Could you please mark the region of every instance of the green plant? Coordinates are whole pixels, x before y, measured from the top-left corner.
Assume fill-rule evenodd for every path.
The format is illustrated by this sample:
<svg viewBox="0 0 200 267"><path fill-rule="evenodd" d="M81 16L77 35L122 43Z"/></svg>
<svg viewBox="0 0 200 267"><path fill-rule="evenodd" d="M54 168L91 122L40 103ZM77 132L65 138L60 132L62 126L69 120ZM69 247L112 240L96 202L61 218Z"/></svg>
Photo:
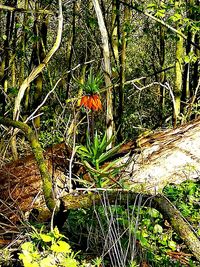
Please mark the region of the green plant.
<svg viewBox="0 0 200 267"><path fill-rule="evenodd" d="M165 195L172 201L173 201L181 212L184 217L191 223L193 227L198 229L198 223L200 219L199 209L200 193L200 189L198 183L189 180L179 185L171 185L167 186L164 190Z"/></svg>
<svg viewBox="0 0 200 267"><path fill-rule="evenodd" d="M86 135L86 146L83 145L77 146L77 154L80 156L83 163L88 170L92 175L94 178L95 182L98 187L103 187L107 185L110 181L118 183L114 179L114 178L122 167L117 166L118 159L111 162L104 166L103 165L106 161L114 156L119 150L122 144L123 143L121 143L114 147L109 150L106 150L107 146L112 142L114 137L111 137L107 142L106 137L106 132L101 140L100 141L97 133L98 132L96 132L94 137L94 141L92 143L89 137L89 134Z"/></svg>
<svg viewBox="0 0 200 267"><path fill-rule="evenodd" d="M92 68L91 68L87 79L83 84L81 83L77 80L76 81L79 85L85 92L87 94L95 94L99 92L100 85L101 85L103 81L102 76L103 75L99 73L94 75L93 72Z"/></svg>
<svg viewBox="0 0 200 267"><path fill-rule="evenodd" d="M160 212L156 208L143 206L144 207L130 205L125 206L116 201L117 205L111 205L107 208L105 207L95 207L95 212L92 210L77 210L71 212L68 218L68 230L75 242L80 242L84 247L86 237L90 236L89 251L92 253L97 253L97 256L101 255L103 247L104 249L105 236L107 236L110 229L114 229L119 232L116 235L116 244L119 243L121 248L125 254L131 239L134 245L133 247L131 244L128 256L126 260L126 266L140 266L141 261L147 262L151 266L164 266L168 267L173 266L198 266L198 263L194 261L190 254L182 244L183 243ZM133 262L130 261L134 246L135 249ZM105 260L110 260L111 259L103 257L102 260L106 267ZM189 193L193 186L189 185L187 187ZM99 214L96 219L95 214ZM196 218L199 216L196 212ZM79 235L76 233L82 233Z"/></svg>
<svg viewBox="0 0 200 267"><path fill-rule="evenodd" d="M9 267L14 266L13 264L14 260L11 250L10 250L6 248L4 249L0 249L0 266L6 266L4 267L8 266Z"/></svg>
<svg viewBox="0 0 200 267"><path fill-rule="evenodd" d="M23 243L21 246L21 253L19 253L19 258L22 262L24 267L65 267L75 267L80 266L79 262L75 258L77 254L72 251L71 246L67 242L62 239L66 239L62 234L61 235L56 227L53 231L46 233L43 232L43 227L39 232L33 227L33 232L30 237L31 237L31 241Z"/></svg>
<svg viewBox="0 0 200 267"><path fill-rule="evenodd" d="M92 262L95 266L100 267L102 263L102 258L98 257L96 259L92 260Z"/></svg>

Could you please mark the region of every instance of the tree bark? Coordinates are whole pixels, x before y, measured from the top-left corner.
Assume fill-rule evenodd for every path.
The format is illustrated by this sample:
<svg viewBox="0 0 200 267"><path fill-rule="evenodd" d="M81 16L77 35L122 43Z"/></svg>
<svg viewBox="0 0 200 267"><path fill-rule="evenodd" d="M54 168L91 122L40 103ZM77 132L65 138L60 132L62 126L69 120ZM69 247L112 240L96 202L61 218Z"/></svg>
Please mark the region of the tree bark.
<svg viewBox="0 0 200 267"><path fill-rule="evenodd" d="M175 76L174 95L174 101L173 122L173 126L175 127L177 126L178 118L180 114L181 105L181 101L183 80L183 65L184 45L184 41L183 37L179 35L180 36L177 36L178 39L176 45L176 53L175 72ZM175 2L175 7L178 9L180 6L182 1L180 0L176 1ZM178 24L176 29L181 30L181 28Z"/></svg>

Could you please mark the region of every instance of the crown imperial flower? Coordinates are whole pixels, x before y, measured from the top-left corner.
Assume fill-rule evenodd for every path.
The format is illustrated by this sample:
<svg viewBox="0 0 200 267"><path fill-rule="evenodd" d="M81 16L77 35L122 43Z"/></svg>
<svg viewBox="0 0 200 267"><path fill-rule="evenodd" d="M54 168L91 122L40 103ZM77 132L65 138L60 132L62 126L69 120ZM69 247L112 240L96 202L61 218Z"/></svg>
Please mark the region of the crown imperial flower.
<svg viewBox="0 0 200 267"><path fill-rule="evenodd" d="M94 111L102 110L102 104L100 98L98 94L95 94L91 95L86 95L82 96L80 104L80 106L83 106L88 109Z"/></svg>

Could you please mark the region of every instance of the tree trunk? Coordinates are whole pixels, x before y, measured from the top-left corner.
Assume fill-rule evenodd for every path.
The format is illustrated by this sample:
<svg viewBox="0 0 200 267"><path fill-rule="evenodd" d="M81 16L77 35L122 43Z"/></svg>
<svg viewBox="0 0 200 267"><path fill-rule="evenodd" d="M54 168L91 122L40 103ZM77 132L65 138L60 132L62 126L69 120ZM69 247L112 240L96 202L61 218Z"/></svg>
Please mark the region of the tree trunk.
<svg viewBox="0 0 200 267"><path fill-rule="evenodd" d="M179 35L179 37L177 34L178 41L177 39L176 48L176 53L175 72L175 76L174 95L174 103L173 122L173 126L176 127L177 125L177 121L180 114L181 104L182 89L183 71L183 64L184 46L184 41L183 37ZM175 1L175 7L178 9L181 4L182 0L177 0L179 1ZM177 30L181 30L181 29L178 24L177 29Z"/></svg>
<svg viewBox="0 0 200 267"><path fill-rule="evenodd" d="M121 30L122 33L120 37L120 34L118 34L119 40L118 39L119 44L118 49L119 47L119 53L120 73L119 78L120 82L119 87L119 97L118 116L118 140L121 142L123 139L122 127L124 116L123 118L124 108L124 85L126 78L125 74L126 66L126 55L127 37L126 24L128 23L130 12L127 6L124 6L124 15L122 19L123 23L122 23L121 27L120 26L120 15L119 17L120 11L120 6L116 5L118 6L118 16L117 14L118 28L120 28L122 29ZM125 0L125 4L126 3L129 1Z"/></svg>
<svg viewBox="0 0 200 267"><path fill-rule="evenodd" d="M109 44L107 29L106 29L103 17L98 0L93 0L93 3L98 21L99 27L101 33L104 62L104 69L105 83L107 91L106 102L107 100L106 119L106 126L107 140L108 140L112 137L114 130L113 112L112 93L111 71L110 59ZM112 144L113 143L110 143L107 148L107 149L111 148Z"/></svg>

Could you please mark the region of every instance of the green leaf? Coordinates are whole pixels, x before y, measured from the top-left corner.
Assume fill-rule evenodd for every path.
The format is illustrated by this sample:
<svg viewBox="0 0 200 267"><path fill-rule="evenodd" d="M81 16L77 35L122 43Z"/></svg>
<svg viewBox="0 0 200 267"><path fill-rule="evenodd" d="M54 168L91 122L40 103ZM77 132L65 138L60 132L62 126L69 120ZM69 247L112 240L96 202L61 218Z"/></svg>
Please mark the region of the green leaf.
<svg viewBox="0 0 200 267"><path fill-rule="evenodd" d="M141 235L140 241L141 245L145 247L148 247L149 246L148 239L142 236Z"/></svg>
<svg viewBox="0 0 200 267"><path fill-rule="evenodd" d="M2 38L4 41L7 40L7 36L6 35L2 35Z"/></svg>
<svg viewBox="0 0 200 267"><path fill-rule="evenodd" d="M106 131L99 146L100 151L104 151L106 149L107 145L108 145L106 141L107 139ZM113 140L112 138L111 141Z"/></svg>
<svg viewBox="0 0 200 267"><path fill-rule="evenodd" d="M98 150L99 146L99 142L97 132L95 133L94 142L94 157L96 157Z"/></svg>
<svg viewBox="0 0 200 267"><path fill-rule="evenodd" d="M160 217L160 214L158 210L157 212L157 210L153 208L149 208L148 211L148 213L151 217L156 218Z"/></svg>
<svg viewBox="0 0 200 267"><path fill-rule="evenodd" d="M17 29L19 28L23 26L19 23L16 23L15 26L16 30Z"/></svg>
<svg viewBox="0 0 200 267"><path fill-rule="evenodd" d="M55 267L58 265L55 265L55 260L53 256L50 255L48 256L47 257L42 259L40 262L40 266L45 267Z"/></svg>
<svg viewBox="0 0 200 267"><path fill-rule="evenodd" d="M86 144L87 148L90 153L92 152L91 147L91 145L89 133L87 130L86 135Z"/></svg>
<svg viewBox="0 0 200 267"><path fill-rule="evenodd" d="M190 61L190 58L187 54L184 58L184 62L187 63L191 62Z"/></svg>
<svg viewBox="0 0 200 267"><path fill-rule="evenodd" d="M175 251L177 247L176 242L175 242L171 240L169 241L168 242L168 246L174 251Z"/></svg>
<svg viewBox="0 0 200 267"><path fill-rule="evenodd" d="M53 234L56 239L60 238L64 238L65 236L61 234L60 233L58 227L55 227L53 230Z"/></svg>
<svg viewBox="0 0 200 267"><path fill-rule="evenodd" d="M148 10L150 8L155 8L156 10L157 6L157 5L153 3L151 3L147 5Z"/></svg>
<svg viewBox="0 0 200 267"><path fill-rule="evenodd" d="M29 254L22 252L24 253L20 253L19 255L19 259L22 260L24 265L29 264L32 262L33 258L31 254L29 252Z"/></svg>
<svg viewBox="0 0 200 267"><path fill-rule="evenodd" d="M156 223L153 229L153 232L156 233L162 234L161 233L163 232L163 229L161 225L157 224Z"/></svg>
<svg viewBox="0 0 200 267"><path fill-rule="evenodd" d="M84 146L78 146L77 148L76 146L76 151L79 155L81 158L86 159L90 161L91 161L91 160L93 157L93 153L89 152L87 148Z"/></svg>
<svg viewBox="0 0 200 267"><path fill-rule="evenodd" d="M116 154L116 153L119 149L121 147L122 143L121 143L116 146L112 148L106 152L102 154L99 158L99 163L101 163L105 161L111 157Z"/></svg>
<svg viewBox="0 0 200 267"><path fill-rule="evenodd" d="M88 149L84 146L82 145L83 146L78 146L77 149L78 154L79 153L86 152L88 155L89 153Z"/></svg>
<svg viewBox="0 0 200 267"><path fill-rule="evenodd" d="M161 17L161 18L165 17L165 9L161 9L157 11L155 15L157 17Z"/></svg>
<svg viewBox="0 0 200 267"><path fill-rule="evenodd" d="M182 15L178 13L176 13L168 19L173 20L171 21L176 22L182 19Z"/></svg>
<svg viewBox="0 0 200 267"><path fill-rule="evenodd" d="M67 267L78 267L78 263L75 259L71 258L67 258L65 259L61 262L62 266Z"/></svg>
<svg viewBox="0 0 200 267"><path fill-rule="evenodd" d="M30 251L30 252L34 251L34 246L32 242L25 242L25 243L21 245L21 249L23 250Z"/></svg>
<svg viewBox="0 0 200 267"><path fill-rule="evenodd" d="M39 267L42 266L38 264L40 263L34 262L32 263L24 263L24 267Z"/></svg>

